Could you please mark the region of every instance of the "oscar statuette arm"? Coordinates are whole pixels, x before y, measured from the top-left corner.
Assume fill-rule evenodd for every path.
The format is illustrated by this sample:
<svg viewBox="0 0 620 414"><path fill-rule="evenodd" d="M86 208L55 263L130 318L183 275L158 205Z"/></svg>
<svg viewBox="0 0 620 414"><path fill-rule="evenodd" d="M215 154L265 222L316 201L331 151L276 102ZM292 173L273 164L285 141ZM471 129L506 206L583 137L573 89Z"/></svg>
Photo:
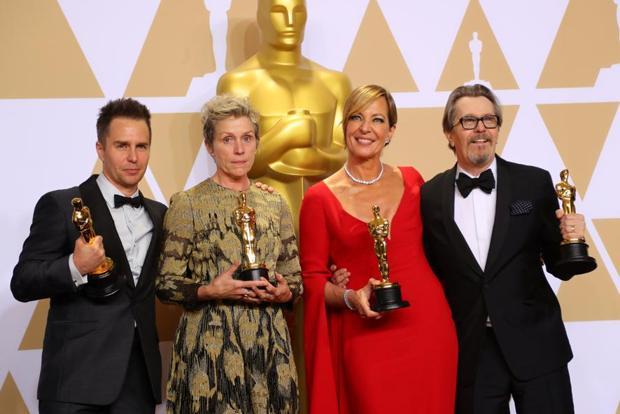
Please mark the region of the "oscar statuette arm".
<svg viewBox="0 0 620 414"><path fill-rule="evenodd" d="M333 72L324 75L324 80L332 92L336 100L336 106L334 114L334 119L332 133L331 147L329 152L337 152L340 154L345 147L343 124L343 110L346 99L351 91L351 84L349 78L344 74Z"/></svg>
<svg viewBox="0 0 620 414"><path fill-rule="evenodd" d="M46 193L38 202L35 208L29 235L25 241L11 280L11 291L17 300L24 302L46 298L78 291L71 276L68 259L73 249L74 240L69 240L70 211L60 207L58 199L51 193ZM66 205L69 206L69 198Z"/></svg>
<svg viewBox="0 0 620 414"><path fill-rule="evenodd" d="M287 151L299 148L307 148L311 147L316 139L316 127L315 122L308 114L301 114L296 111L285 115L274 125L267 132L262 130L254 164L252 168L252 176L261 176L265 175L270 164L274 163L280 160Z"/></svg>
<svg viewBox="0 0 620 414"><path fill-rule="evenodd" d="M320 76L327 88L331 91L336 103L333 114L334 114L333 121L331 127L331 135L328 141L328 146L319 145L317 149L320 160L320 165L323 165L326 171L330 174L341 168L346 159L345 142L343 127L343 111L345 102L352 89L350 81L348 77L341 73L323 69L316 72Z"/></svg>

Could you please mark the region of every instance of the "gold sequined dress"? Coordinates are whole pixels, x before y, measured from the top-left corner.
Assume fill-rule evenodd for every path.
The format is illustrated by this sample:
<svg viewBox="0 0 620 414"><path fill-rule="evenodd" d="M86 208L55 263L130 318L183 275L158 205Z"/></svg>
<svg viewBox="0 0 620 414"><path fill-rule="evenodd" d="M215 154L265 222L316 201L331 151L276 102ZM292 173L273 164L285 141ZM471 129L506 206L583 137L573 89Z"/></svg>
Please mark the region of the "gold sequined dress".
<svg viewBox="0 0 620 414"><path fill-rule="evenodd" d="M165 302L181 304L185 308L178 325L167 386L167 412L172 413L297 413L299 408L297 377L289 333L283 313L282 305L269 304L251 305L236 301L197 301L196 293L199 286L210 283L212 279L229 268L231 264L241 260L241 242L240 231L234 221L233 212L238 205L238 192L221 186L209 179L188 190L174 195L164 221L164 241L160 259L159 274L156 285L158 297ZM274 271L283 275L295 297L299 296L302 289L297 245L291 215L287 204L281 196L264 192L252 185L247 192L247 204L256 210L256 226L257 256L269 269L271 280L275 280Z"/></svg>

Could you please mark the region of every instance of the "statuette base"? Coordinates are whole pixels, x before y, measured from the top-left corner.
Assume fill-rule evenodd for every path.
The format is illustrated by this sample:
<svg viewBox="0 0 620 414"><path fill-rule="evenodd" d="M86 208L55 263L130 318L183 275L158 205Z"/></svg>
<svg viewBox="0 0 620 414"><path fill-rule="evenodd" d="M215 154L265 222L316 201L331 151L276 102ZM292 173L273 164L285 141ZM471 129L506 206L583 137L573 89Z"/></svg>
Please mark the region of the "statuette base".
<svg viewBox="0 0 620 414"><path fill-rule="evenodd" d="M574 242L564 242L560 247L560 258L555 266L556 270L561 274L566 275L573 275L587 273L593 271L597 266L596 260L588 255L588 246L585 242L578 241Z"/></svg>
<svg viewBox="0 0 620 414"><path fill-rule="evenodd" d="M238 280L247 281L260 281L261 277L268 280L268 270L263 267L256 267L254 268L250 268L242 270L239 274Z"/></svg>
<svg viewBox="0 0 620 414"><path fill-rule="evenodd" d="M95 299L102 299L113 295L121 289L124 278L120 276L114 271L115 267L113 261L108 257L104 262L95 272L88 274L88 283L84 285L84 292L86 296Z"/></svg>
<svg viewBox="0 0 620 414"><path fill-rule="evenodd" d="M411 306L408 301L403 301L400 287L398 283L394 282L387 282L373 286L374 302L371 306L371 309L376 312L384 312Z"/></svg>

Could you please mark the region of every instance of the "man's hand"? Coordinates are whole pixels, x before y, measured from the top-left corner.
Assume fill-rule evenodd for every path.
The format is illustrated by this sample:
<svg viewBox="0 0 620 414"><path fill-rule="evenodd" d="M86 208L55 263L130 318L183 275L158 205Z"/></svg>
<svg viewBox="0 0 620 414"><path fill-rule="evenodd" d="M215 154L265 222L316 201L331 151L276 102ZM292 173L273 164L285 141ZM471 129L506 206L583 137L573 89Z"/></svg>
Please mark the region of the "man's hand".
<svg viewBox="0 0 620 414"><path fill-rule="evenodd" d="M73 260L76 267L82 276L94 271L105 259L105 251L103 245L103 241L101 236L97 236L88 243L80 236L75 242L73 254Z"/></svg>
<svg viewBox="0 0 620 414"><path fill-rule="evenodd" d="M569 214L565 214L562 209L556 209L556 217L559 219L560 223L559 225L562 236L564 240L568 240L585 239L585 217L581 214L573 213Z"/></svg>

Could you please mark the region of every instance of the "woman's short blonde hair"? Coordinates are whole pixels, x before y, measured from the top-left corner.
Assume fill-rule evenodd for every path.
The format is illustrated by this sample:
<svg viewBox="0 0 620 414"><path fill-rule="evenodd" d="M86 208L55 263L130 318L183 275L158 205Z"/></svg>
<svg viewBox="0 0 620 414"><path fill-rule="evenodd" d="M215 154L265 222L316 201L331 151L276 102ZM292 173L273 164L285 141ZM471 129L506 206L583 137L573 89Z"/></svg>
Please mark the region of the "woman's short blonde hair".
<svg viewBox="0 0 620 414"><path fill-rule="evenodd" d="M220 95L214 97L203 106L201 114L201 119L203 126L202 132L204 140L208 146L212 146L214 141L215 127L219 121L232 117L236 118L243 117L247 117L253 125L255 137L258 143L259 137L259 114L251 106L247 97L240 97L228 95Z"/></svg>
<svg viewBox="0 0 620 414"><path fill-rule="evenodd" d="M346 99L343 110L343 131L346 137L346 129L349 119L352 115L362 111L378 98L385 98L388 106L388 122L390 128L396 125L397 121L397 110L395 102L389 91L380 86L371 84L361 86L353 90Z"/></svg>

